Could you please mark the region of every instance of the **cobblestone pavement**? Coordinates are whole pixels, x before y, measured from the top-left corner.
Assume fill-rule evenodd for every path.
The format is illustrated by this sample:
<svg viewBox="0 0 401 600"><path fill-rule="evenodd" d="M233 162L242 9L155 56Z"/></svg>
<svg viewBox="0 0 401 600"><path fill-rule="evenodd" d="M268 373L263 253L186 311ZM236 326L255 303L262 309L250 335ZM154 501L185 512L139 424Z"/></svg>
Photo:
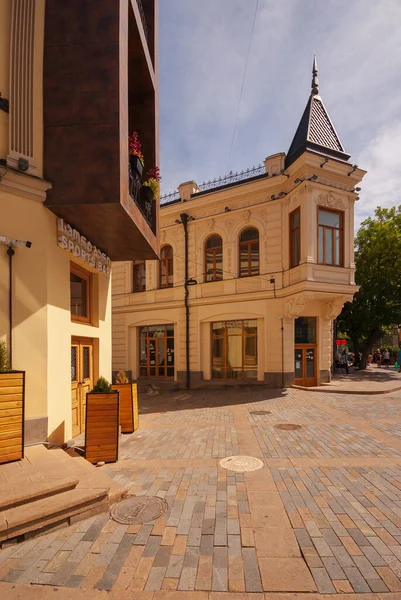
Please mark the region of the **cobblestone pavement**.
<svg viewBox="0 0 401 600"><path fill-rule="evenodd" d="M248 593L263 597L263 593L309 592L308 598L322 594L368 594L367 598L401 599L401 393L368 397L289 390L284 393L252 389L184 394L167 393L144 400L147 412L141 416L138 432L122 437L119 462L104 469L132 495L163 497L168 503L168 512L155 522L129 526L116 523L104 514L0 551L0 581L91 590L105 590L122 593L137 592L139 598L187 598L185 592L200 592L197 598L206 600L209 592L221 592ZM263 460L263 469L250 473L237 473L220 468L219 459L234 454L250 455ZM276 429L277 424L293 424L301 427L293 430Z"/></svg>

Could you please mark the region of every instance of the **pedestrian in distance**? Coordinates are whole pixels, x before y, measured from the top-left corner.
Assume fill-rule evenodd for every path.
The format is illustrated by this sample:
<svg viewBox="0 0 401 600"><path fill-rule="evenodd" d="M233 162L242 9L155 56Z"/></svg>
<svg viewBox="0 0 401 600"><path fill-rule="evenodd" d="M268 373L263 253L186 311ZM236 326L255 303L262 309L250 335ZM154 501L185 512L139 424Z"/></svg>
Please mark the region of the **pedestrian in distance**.
<svg viewBox="0 0 401 600"><path fill-rule="evenodd" d="M398 372L401 372L401 347L398 351L398 361L399 365Z"/></svg>
<svg viewBox="0 0 401 600"><path fill-rule="evenodd" d="M386 349L385 348L383 355L383 363L386 368L389 368L390 362L390 352Z"/></svg>

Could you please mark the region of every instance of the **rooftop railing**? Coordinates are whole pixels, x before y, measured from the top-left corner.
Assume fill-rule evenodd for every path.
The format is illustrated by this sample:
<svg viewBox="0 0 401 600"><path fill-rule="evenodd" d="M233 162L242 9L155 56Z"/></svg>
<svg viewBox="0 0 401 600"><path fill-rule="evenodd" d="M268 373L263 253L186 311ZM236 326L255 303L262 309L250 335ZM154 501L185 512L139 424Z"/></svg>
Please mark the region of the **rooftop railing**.
<svg viewBox="0 0 401 600"><path fill-rule="evenodd" d="M204 192L247 180L267 173L264 164L262 164L243 170L234 172L232 171L226 175L221 177L204 181L198 186L198 191L191 196L195 197L197 193ZM160 200L160 204L163 205L169 204L178 200L179 198L179 191L174 191L161 196Z"/></svg>

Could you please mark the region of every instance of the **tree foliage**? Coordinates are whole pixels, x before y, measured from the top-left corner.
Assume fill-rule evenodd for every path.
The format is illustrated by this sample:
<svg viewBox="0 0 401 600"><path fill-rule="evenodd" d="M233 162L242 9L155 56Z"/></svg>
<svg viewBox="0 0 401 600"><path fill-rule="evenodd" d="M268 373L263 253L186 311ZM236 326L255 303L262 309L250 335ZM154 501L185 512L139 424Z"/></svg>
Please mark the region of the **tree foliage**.
<svg viewBox="0 0 401 600"><path fill-rule="evenodd" d="M346 333L353 343L354 351L362 351L363 355L361 367L365 369L368 356L373 347L390 326L401 323L401 206L389 208L377 207L374 218L370 217L363 222L357 234L355 243L356 282L360 287L352 302L345 305L341 314L338 319L339 328Z"/></svg>

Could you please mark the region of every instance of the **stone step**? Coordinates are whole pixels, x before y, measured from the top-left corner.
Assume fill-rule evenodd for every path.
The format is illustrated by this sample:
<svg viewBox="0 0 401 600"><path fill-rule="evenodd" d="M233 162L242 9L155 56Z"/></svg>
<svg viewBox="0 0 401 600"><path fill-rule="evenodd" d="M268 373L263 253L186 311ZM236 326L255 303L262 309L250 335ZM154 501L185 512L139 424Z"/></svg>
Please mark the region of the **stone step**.
<svg viewBox="0 0 401 600"><path fill-rule="evenodd" d="M68 478L70 479L50 480L41 479L24 483L19 483L18 487L14 483L5 484L0 487L0 512L26 504L33 501L52 496L74 489L80 481L75 478Z"/></svg>
<svg viewBox="0 0 401 600"><path fill-rule="evenodd" d="M42 530L46 530L49 526L63 523L68 524L77 520L77 515L84 518L108 509L108 495L106 490L73 489L62 493L21 505L17 507L8 509L0 513L0 542L9 539L20 537L30 532L40 533Z"/></svg>

